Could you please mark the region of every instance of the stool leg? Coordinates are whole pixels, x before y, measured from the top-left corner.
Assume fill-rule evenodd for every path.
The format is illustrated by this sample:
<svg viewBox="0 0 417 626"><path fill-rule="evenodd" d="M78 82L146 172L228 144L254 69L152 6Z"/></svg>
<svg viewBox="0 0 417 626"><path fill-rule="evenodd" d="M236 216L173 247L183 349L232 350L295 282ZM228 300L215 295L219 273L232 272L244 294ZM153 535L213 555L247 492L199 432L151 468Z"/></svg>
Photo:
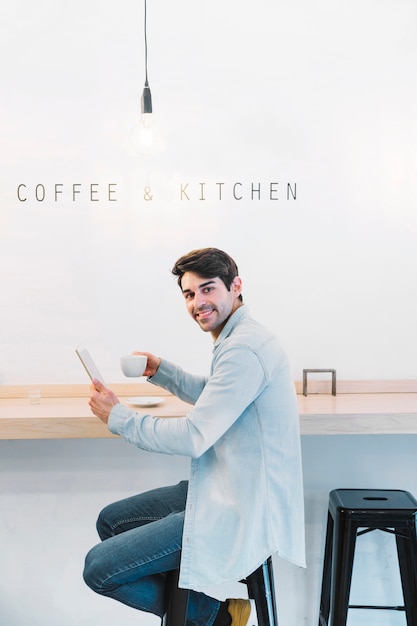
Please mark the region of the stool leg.
<svg viewBox="0 0 417 626"><path fill-rule="evenodd" d="M398 528L395 530L409 538L397 535L396 538L398 559L399 563L406 616L407 622L407 626L417 626L417 541L415 527L411 528Z"/></svg>
<svg viewBox="0 0 417 626"><path fill-rule="evenodd" d="M330 599L331 577L332 552L333 536L333 528L334 524L332 516L329 511L327 520L326 535L324 558L323 566L322 583L320 602L319 622L318 626L327 626L330 610Z"/></svg>
<svg viewBox="0 0 417 626"><path fill-rule="evenodd" d="M337 517L335 521L334 530L333 549L332 572L332 581L330 605L330 622L331 626L346 626L350 593L356 537L357 526L349 519Z"/></svg>
<svg viewBox="0 0 417 626"><path fill-rule="evenodd" d="M257 570L247 577L246 582L248 590L248 595L250 599L254 599L256 608L257 616L258 626L278 626L278 622L275 596L272 560L270 556Z"/></svg>
<svg viewBox="0 0 417 626"><path fill-rule="evenodd" d="M178 587L179 573L179 569L167 572L166 577L166 590L165 594L166 598L166 613L162 622L163 626L186 626L189 593L189 589L182 589Z"/></svg>

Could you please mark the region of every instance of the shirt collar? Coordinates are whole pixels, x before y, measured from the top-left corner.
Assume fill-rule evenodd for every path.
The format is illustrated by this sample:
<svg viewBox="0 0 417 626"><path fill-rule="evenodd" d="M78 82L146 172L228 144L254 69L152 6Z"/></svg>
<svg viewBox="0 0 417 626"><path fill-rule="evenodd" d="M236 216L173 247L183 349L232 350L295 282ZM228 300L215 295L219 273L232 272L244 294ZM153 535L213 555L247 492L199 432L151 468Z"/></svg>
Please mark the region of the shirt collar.
<svg viewBox="0 0 417 626"><path fill-rule="evenodd" d="M215 342L213 347L217 347L234 329L241 321L243 319L249 316L249 310L247 305L243 304L237 308L235 312L230 316Z"/></svg>

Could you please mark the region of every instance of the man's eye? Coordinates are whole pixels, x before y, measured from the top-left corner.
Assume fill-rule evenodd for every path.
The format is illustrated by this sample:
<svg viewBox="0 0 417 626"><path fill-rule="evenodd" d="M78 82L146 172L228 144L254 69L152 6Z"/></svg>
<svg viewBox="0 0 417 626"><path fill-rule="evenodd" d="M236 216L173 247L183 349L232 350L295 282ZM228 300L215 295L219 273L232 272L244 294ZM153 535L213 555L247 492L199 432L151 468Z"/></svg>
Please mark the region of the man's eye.
<svg viewBox="0 0 417 626"><path fill-rule="evenodd" d="M186 301L187 299L191 299L193 296L194 295L190 293L186 293L185 296Z"/></svg>

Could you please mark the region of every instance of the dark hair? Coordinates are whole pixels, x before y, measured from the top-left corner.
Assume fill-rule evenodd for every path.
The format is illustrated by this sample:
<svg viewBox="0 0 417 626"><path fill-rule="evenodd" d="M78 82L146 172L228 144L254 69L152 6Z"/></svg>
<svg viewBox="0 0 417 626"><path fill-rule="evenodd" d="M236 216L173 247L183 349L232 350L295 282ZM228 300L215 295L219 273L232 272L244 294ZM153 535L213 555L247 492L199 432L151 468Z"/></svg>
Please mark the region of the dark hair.
<svg viewBox="0 0 417 626"><path fill-rule="evenodd" d="M172 269L172 274L178 277L177 283L181 288L182 277L187 272L192 272L204 278L220 278L223 282L229 291L234 278L238 276L238 268L234 260L225 252L216 248L205 248L192 251L178 259ZM238 299L243 300L240 294Z"/></svg>

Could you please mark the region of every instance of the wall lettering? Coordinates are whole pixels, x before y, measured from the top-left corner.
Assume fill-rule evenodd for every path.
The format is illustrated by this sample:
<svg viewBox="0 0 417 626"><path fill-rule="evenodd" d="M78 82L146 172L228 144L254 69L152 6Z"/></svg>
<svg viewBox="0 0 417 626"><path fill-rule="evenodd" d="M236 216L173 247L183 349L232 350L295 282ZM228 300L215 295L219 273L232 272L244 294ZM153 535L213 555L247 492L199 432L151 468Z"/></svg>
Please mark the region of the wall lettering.
<svg viewBox="0 0 417 626"><path fill-rule="evenodd" d="M48 184L39 183L35 185L27 185L22 183L17 186L17 197L20 202L33 201L39 202L50 201L56 202L65 201L70 201L75 202L81 200L86 200L90 202L97 202L101 200L105 200L111 202L117 201L116 192L117 183L101 184L97 183L83 184L79 183L65 184L62 183Z"/></svg>
<svg viewBox="0 0 417 626"><path fill-rule="evenodd" d="M286 183L270 182L266 183L256 182L245 183L237 181L233 183L218 182L209 184L205 182L193 183L181 183L179 190L179 198L181 201L232 200L239 201L243 200L256 201L264 200L273 201L277 201L281 199L288 200L296 200L297 196L297 183Z"/></svg>

